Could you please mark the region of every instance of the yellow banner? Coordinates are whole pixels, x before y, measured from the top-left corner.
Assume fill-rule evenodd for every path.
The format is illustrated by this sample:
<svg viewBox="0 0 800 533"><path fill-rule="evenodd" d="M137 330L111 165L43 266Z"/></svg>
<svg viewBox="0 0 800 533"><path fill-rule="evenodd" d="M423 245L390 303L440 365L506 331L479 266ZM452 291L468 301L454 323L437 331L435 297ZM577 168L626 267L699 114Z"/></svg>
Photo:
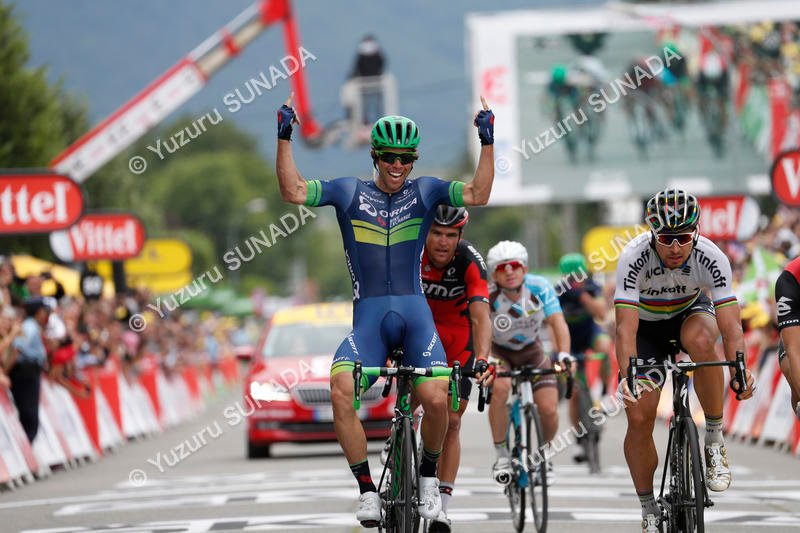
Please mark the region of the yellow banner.
<svg viewBox="0 0 800 533"><path fill-rule="evenodd" d="M80 283L80 273L76 270L63 266L58 265L27 255L13 255L11 260L17 275L23 278L47 272L64 287L65 292L71 296L81 296ZM42 294L46 296L55 294L56 286L54 282L50 280L45 280L42 285ZM105 282L103 289L103 297L111 297L114 295L113 283Z"/></svg>
<svg viewBox="0 0 800 533"><path fill-rule="evenodd" d="M619 255L626 244L636 236L649 230L646 225L636 225L634 226L600 226L593 228L585 234L582 244L583 249L590 271L595 272L613 272L616 268Z"/></svg>
<svg viewBox="0 0 800 533"><path fill-rule="evenodd" d="M136 258L125 261L125 270L127 275L147 275L180 273L191 269L192 259L191 249L185 242L175 239L147 239L141 252Z"/></svg>
<svg viewBox="0 0 800 533"><path fill-rule="evenodd" d="M126 279L129 286L135 288L146 288L156 294L160 294L174 292L193 282L194 278L190 269L182 272L156 275L133 275L126 273Z"/></svg>

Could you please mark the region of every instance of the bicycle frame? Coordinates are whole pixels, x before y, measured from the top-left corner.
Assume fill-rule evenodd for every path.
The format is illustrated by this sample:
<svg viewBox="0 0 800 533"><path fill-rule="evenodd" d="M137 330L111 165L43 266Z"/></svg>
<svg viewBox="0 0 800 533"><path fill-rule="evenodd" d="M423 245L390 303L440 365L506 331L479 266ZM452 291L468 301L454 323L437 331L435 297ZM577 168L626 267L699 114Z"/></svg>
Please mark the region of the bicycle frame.
<svg viewBox="0 0 800 533"><path fill-rule="evenodd" d="M679 453L678 446L673 447L677 430L683 419L692 419L688 401L689 393L688 385L689 381L688 373L677 370L677 367L673 367L672 374L673 394L672 401L674 414L670 421L667 448L669 453L665 456L658 502L665 502L665 492L667 466L672 465L670 469L671 474L669 488L671 494L675 494L678 489L678 482L677 478L680 473L675 471L676 459L675 454ZM707 488L704 482L703 487L703 505L707 508L715 504L710 500ZM670 362L674 364L674 360L670 357Z"/></svg>
<svg viewBox="0 0 800 533"><path fill-rule="evenodd" d="M522 415L522 409L525 407L534 407L535 405L533 400L532 385L530 381L526 379L523 381L516 378L512 378L512 389L507 404L509 412L509 425L506 434L507 441L511 442L509 436L513 429L516 442L519 446L521 452L520 456L524 461L524 458L530 456L528 452L530 447L527 441L526 421ZM530 481L526 470L525 465L515 465L521 468L515 470L518 474L518 484L523 489L527 488Z"/></svg>
<svg viewBox="0 0 800 533"><path fill-rule="evenodd" d="M507 403L509 411L509 422L506 433L511 458L512 470L511 478L504 491L509 499L514 527L520 533L524 528L526 502L525 498L526 490L530 490L531 504L536 529L541 532L547 531L547 500L546 461L543 438L533 394L533 380L545 375L567 373L567 398L571 397L573 384L572 376L568 369L555 362L553 368L545 369L527 366L496 374L497 378L511 377L511 389ZM533 442L528 442L529 434L533 428L537 437L536 451L539 461L535 460L531 452ZM534 480L534 470L539 467L540 484ZM488 393L486 402L490 403L491 393ZM541 503L540 510L537 503Z"/></svg>
<svg viewBox="0 0 800 533"><path fill-rule="evenodd" d="M667 450L664 465L658 503L667 514L668 520L677 520L680 525L679 513L686 507L695 505L691 502L686 500L679 481L681 458L681 442L678 442L677 433L683 424L696 434L687 442L697 441L696 430L689 407L688 372L704 367L727 366L735 369L735 381L742 392L746 391L746 370L743 352L736 352L736 359L732 361L698 362L675 362L675 356L679 353L676 346L675 351L669 354L666 363L641 365L636 357L631 357L626 377L629 390L637 397L635 379L639 370L650 369L667 369L672 376L673 390L673 416L670 421ZM703 500L701 510L713 506L705 482L705 474L701 468L699 476ZM669 493L665 493L667 467L670 467ZM702 531L703 522L702 512L697 511L697 517ZM700 494L695 493L694 497L695 501Z"/></svg>
<svg viewBox="0 0 800 533"><path fill-rule="evenodd" d="M404 530L417 530L413 525L410 529L406 522L410 520L414 525L421 519L417 513L419 478L417 450L413 425L413 413L411 409L411 382L414 377L437 377L450 376L450 392L453 396L452 407L457 411L459 402L457 384L454 378L460 379L460 369L457 363L453 369L446 367L420 368L402 366L394 367L362 367L361 362L356 360L353 371L354 383L354 398L353 405L357 412L360 407L361 391L368 376L387 378L382 395L387 396L391 388L392 380L397 378L397 397L394 410L395 414L392 424L389 458L384 466L378 486L379 492L382 496L386 493L386 498L382 498L386 512L381 524L384 527L398 526L395 521L404 523ZM410 451L411 457L405 457L406 442L411 442ZM386 492L380 488L386 486L384 480L388 478L388 486ZM407 483L411 476L411 484Z"/></svg>

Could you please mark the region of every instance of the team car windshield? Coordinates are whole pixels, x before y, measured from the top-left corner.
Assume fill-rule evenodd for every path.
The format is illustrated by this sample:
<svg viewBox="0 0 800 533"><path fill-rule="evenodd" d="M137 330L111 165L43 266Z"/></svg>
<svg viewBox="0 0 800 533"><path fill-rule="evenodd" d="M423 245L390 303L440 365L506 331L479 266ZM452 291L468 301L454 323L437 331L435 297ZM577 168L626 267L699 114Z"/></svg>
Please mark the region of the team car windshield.
<svg viewBox="0 0 800 533"><path fill-rule="evenodd" d="M269 333L264 346L263 353L264 358L293 356L332 355L342 341L349 333L351 329L349 324L301 324L274 325Z"/></svg>

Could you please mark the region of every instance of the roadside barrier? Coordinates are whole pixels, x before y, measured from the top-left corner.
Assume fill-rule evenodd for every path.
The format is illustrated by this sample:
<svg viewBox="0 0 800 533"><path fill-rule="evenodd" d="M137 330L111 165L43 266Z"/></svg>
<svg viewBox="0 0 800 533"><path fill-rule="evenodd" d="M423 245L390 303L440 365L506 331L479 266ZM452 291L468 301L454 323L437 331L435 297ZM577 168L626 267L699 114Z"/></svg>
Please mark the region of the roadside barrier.
<svg viewBox="0 0 800 533"><path fill-rule="evenodd" d="M723 429L728 439L736 440L774 448L800 456L800 425L791 406L791 390L779 368L776 346L761 350L751 334L745 334L745 343L747 347L746 365L756 377L756 390L752 399L738 402L727 386L730 378L728 370L724 372L726 396L724 407ZM658 417L666 421L672 416L672 385L669 379L664 385L657 410ZM586 368L587 380L596 399L602 384L599 372L599 361L588 360ZM701 429L704 425L704 415L693 389L695 383L691 379L689 400L693 418ZM616 359L611 357L611 374L607 389L611 395L616 391L618 370Z"/></svg>
<svg viewBox="0 0 800 533"><path fill-rule="evenodd" d="M233 357L226 357L213 366L205 363L197 367L185 367L164 372L154 357L148 357L139 376L126 375L118 361L110 359L104 367L87 369L83 374L92 389L87 396L76 395L43 375L39 411L40 426L33 445L28 442L9 391L0 388L0 486L11 489L49 475L56 468L70 469L99 458L118 449L130 440L146 438L193 419L203 411L207 401L219 392L238 385L239 374L238 361Z"/></svg>

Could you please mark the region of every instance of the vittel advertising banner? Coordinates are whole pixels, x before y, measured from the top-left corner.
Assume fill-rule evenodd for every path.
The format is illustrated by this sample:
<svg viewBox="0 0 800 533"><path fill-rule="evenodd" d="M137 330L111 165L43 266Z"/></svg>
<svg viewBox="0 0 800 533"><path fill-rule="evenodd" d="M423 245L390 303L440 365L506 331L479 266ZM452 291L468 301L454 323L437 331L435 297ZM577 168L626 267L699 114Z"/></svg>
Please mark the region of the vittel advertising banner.
<svg viewBox="0 0 800 533"><path fill-rule="evenodd" d="M84 208L84 201L82 188L68 177L50 172L21 172L5 173L0 170L0 234L12 234L45 233L70 227L82 216Z"/></svg>
<svg viewBox="0 0 800 533"><path fill-rule="evenodd" d="M143 225L139 218L132 214L126 213L89 213L83 217L74 225L67 230L54 232L50 236L51 249L58 258L66 262L74 262L96 260L123 260L138 256L142 249L145 239L145 233Z"/></svg>
<svg viewBox="0 0 800 533"><path fill-rule="evenodd" d="M700 226L700 233L712 240L746 240L753 236L757 230L760 214L760 208L754 199L746 196L720 196L698 198L701 207Z"/></svg>

